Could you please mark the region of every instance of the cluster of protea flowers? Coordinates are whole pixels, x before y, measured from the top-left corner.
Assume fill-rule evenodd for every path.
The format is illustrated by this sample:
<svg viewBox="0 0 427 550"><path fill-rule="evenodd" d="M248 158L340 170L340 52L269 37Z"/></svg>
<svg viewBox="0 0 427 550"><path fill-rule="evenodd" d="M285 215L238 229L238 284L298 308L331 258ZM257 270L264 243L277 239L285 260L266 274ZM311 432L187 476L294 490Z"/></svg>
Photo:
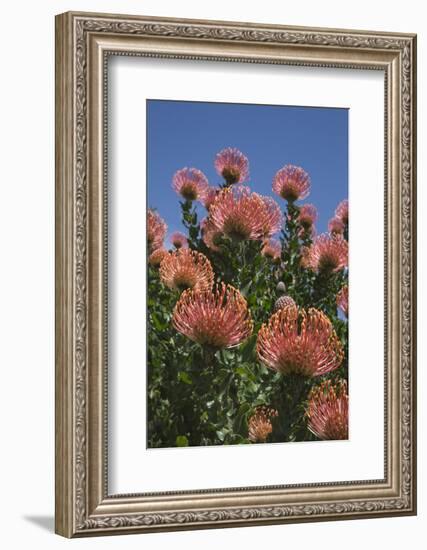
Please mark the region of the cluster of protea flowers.
<svg viewBox="0 0 427 550"><path fill-rule="evenodd" d="M171 328L187 338L188 349L197 349L202 361L214 372L214 360L237 353L221 351L241 346L246 349L244 362L256 364L263 376L274 376L274 381L303 380L306 390L298 405L305 428L320 439L346 439L348 435L348 397L346 381L345 340L342 336L348 314L348 201L344 200L338 205L325 233L316 236L317 208L312 204L295 205L310 195L311 181L307 172L301 167L288 164L279 170L273 178L272 191L287 202L284 215L276 199L258 194L246 185L249 178L249 163L247 157L236 148L225 148L213 159L216 172L224 180L214 187L198 168L182 168L173 175L172 187L182 199L183 219L190 219L200 206L192 203L197 200L206 210L206 216L195 229L186 234L176 230L166 239L167 225L156 211L149 209L147 224L149 273L162 284L158 286L169 301L168 314ZM262 397L245 404L252 413L247 420L247 433L244 437L255 444L278 440L275 428L282 418L282 410L275 400ZM238 271L232 256L249 249L256 259L256 270L268 270L271 287L266 293L268 297L251 296L252 280L243 282L230 276L227 261ZM326 286L332 282L327 308L322 301L316 301L314 287L309 287L309 297L297 285L299 277L304 278L303 285L314 285L313 281L321 281ZM285 249L290 238L286 231L293 231L293 248ZM273 405L253 406L261 402L269 402ZM334 384L328 378L344 380ZM171 249L167 250L165 240L170 243Z"/></svg>
<svg viewBox="0 0 427 550"><path fill-rule="evenodd" d="M334 385L330 380L325 380L320 386L313 388L310 394L306 413L308 420L308 427L311 432L319 438L325 440L339 440L348 439L348 402L347 383L343 380Z"/></svg>

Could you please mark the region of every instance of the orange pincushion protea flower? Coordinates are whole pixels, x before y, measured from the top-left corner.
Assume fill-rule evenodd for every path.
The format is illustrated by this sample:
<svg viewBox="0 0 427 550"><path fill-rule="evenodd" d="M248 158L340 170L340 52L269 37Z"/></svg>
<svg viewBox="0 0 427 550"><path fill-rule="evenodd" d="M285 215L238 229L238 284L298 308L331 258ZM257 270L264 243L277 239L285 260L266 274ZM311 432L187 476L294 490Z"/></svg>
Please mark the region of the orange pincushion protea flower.
<svg viewBox="0 0 427 550"><path fill-rule="evenodd" d="M164 248L158 248L152 252L148 259L149 264L154 267L159 267L161 263L161 261L170 253Z"/></svg>
<svg viewBox="0 0 427 550"><path fill-rule="evenodd" d="M314 271L331 272L339 271L348 265L348 243L341 235L335 234L330 235L326 234L322 234L315 238L311 246L303 249L302 254L302 265Z"/></svg>
<svg viewBox="0 0 427 550"><path fill-rule="evenodd" d="M283 374L297 374L309 377L319 376L339 368L344 358L343 348L328 317L321 311L311 308L306 311L293 305L288 305L273 314L268 323L263 324L258 334L257 343L257 351L259 360L268 367Z"/></svg>
<svg viewBox="0 0 427 550"><path fill-rule="evenodd" d="M202 235L203 240L207 247L214 251L218 252L221 250L219 245L221 238L224 235L219 231L216 228L208 219L204 219L200 225L201 229Z"/></svg>
<svg viewBox="0 0 427 550"><path fill-rule="evenodd" d="M151 252L163 246L163 242L167 231L167 225L158 213L150 209L149 208L147 215L147 239L148 251Z"/></svg>
<svg viewBox="0 0 427 550"><path fill-rule="evenodd" d="M232 186L221 191L217 196L209 211L209 223L217 232L236 240L261 240L269 238L275 233L279 231L282 225L282 215L279 207L273 199L252 192L246 186Z"/></svg>
<svg viewBox="0 0 427 550"><path fill-rule="evenodd" d="M173 312L172 322L176 330L201 345L215 350L234 347L238 345L245 340L252 334L253 322L245 299L239 291L230 285L222 283L212 291L206 291L190 290L184 291L176 305Z"/></svg>
<svg viewBox="0 0 427 550"><path fill-rule="evenodd" d="M327 380L310 392L308 407L306 413L308 420L308 427L311 432L319 438L323 440L343 440L348 439L348 402L347 383L343 380L334 386L331 381Z"/></svg>
<svg viewBox="0 0 427 550"><path fill-rule="evenodd" d="M215 166L217 173L223 177L228 185L239 183L242 183L248 180L249 176L249 162L246 156L236 148L225 148L218 153L215 158Z"/></svg>
<svg viewBox="0 0 427 550"><path fill-rule="evenodd" d="M261 250L261 254L265 257L274 261L279 262L281 258L282 247L280 241L273 239L266 240Z"/></svg>
<svg viewBox="0 0 427 550"><path fill-rule="evenodd" d="M213 287L214 273L210 261L201 253L186 248L182 248L166 256L165 256L160 265L160 278L163 283L170 288L175 290L182 291L186 289L209 290Z"/></svg>
<svg viewBox="0 0 427 550"><path fill-rule="evenodd" d="M203 201L209 190L209 184L205 175L199 170L195 168L187 168L187 167L177 171L173 177L172 186L174 190L186 200L199 200Z"/></svg>
<svg viewBox="0 0 427 550"><path fill-rule="evenodd" d="M335 216L342 221L344 225L348 225L349 217L349 204L347 199L340 202L335 211Z"/></svg>
<svg viewBox="0 0 427 550"><path fill-rule="evenodd" d="M349 306L348 297L348 286L344 286L339 292L336 299L337 306L342 310L346 317L348 317Z"/></svg>
<svg viewBox="0 0 427 550"><path fill-rule="evenodd" d="M301 167L290 165L286 165L277 172L273 180L272 191L289 202L293 202L297 200L306 198L309 194L311 185L309 176Z"/></svg>
<svg viewBox="0 0 427 550"><path fill-rule="evenodd" d="M249 418L248 425L248 436L249 440L255 443L265 443L268 437L272 432L273 428L271 418L278 416L278 411L272 408L264 405L256 407L254 414Z"/></svg>

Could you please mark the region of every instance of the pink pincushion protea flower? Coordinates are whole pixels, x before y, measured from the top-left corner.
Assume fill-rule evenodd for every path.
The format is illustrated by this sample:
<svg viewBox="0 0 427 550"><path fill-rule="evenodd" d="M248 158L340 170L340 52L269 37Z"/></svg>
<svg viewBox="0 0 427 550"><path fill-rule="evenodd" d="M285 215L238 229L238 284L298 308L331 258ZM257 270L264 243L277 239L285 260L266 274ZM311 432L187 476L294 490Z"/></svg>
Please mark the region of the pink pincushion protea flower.
<svg viewBox="0 0 427 550"><path fill-rule="evenodd" d="M186 200L192 201L197 200L203 201L209 189L209 184L205 175L199 170L195 168L184 168L179 170L174 174L172 184L173 189Z"/></svg>
<svg viewBox="0 0 427 550"><path fill-rule="evenodd" d="M340 202L335 211L335 216L342 221L344 225L348 225L349 217L349 206L348 201L347 199Z"/></svg>
<svg viewBox="0 0 427 550"><path fill-rule="evenodd" d="M322 234L315 238L311 246L307 247L302 250L302 266L315 271L327 273L339 271L348 265L348 242L340 235L334 234L330 235L326 234Z"/></svg>
<svg viewBox="0 0 427 550"><path fill-rule="evenodd" d="M265 257L275 262L280 262L281 257L282 247L280 241L273 239L265 241L263 246L261 250L261 254Z"/></svg>
<svg viewBox="0 0 427 550"><path fill-rule="evenodd" d="M340 367L344 357L343 348L328 317L321 311L311 308L306 311L293 305L288 305L273 314L268 323L263 324L258 334L256 347L259 360L266 366L285 375L294 374L310 377L323 375Z"/></svg>
<svg viewBox="0 0 427 550"><path fill-rule="evenodd" d="M167 231L167 225L157 212L149 209L147 215L147 241L148 251L151 252L163 246L163 242Z"/></svg>
<svg viewBox="0 0 427 550"><path fill-rule="evenodd" d="M170 237L170 240L173 246L177 249L184 248L188 248L188 241L186 236L181 232L178 231L173 233Z"/></svg>
<svg viewBox="0 0 427 550"><path fill-rule="evenodd" d="M210 261L201 253L186 248L182 248L164 257L160 265L160 278L163 283L170 288L181 292L186 289L209 290L213 287L214 273Z"/></svg>
<svg viewBox="0 0 427 550"><path fill-rule="evenodd" d="M206 218L201 225L201 231L203 240L207 247L216 252L220 252L220 245L221 239L223 235L220 231L218 231L214 225Z"/></svg>
<svg viewBox="0 0 427 550"><path fill-rule="evenodd" d="M346 317L348 317L349 306L348 297L348 286L344 286L339 292L336 299L337 306L342 310Z"/></svg>
<svg viewBox="0 0 427 550"><path fill-rule="evenodd" d="M308 429L321 440L344 440L348 439L348 404L349 400L347 390L347 383L343 380L334 386L330 380L326 380L319 386L310 391L308 407L306 413L308 420Z"/></svg>
<svg viewBox="0 0 427 550"><path fill-rule="evenodd" d="M267 439L273 430L271 419L278 416L278 411L268 406L263 405L256 407L254 414L248 419L248 437L251 442L256 443L265 443Z"/></svg>
<svg viewBox="0 0 427 550"><path fill-rule="evenodd" d="M247 157L236 148L225 148L218 153L215 158L215 166L217 173L223 177L228 185L239 183L243 183L247 181L249 177L249 163Z"/></svg>
<svg viewBox="0 0 427 550"><path fill-rule="evenodd" d="M315 206L311 204L306 204L300 207L300 211L298 216L298 220L300 224L304 230L309 231L317 220L318 216L317 210Z"/></svg>
<svg viewBox="0 0 427 550"><path fill-rule="evenodd" d="M216 231L234 240L262 240L270 238L274 233L278 232L282 225L282 215L279 207L273 199L253 193L246 186L232 186L221 191L216 198L209 211L209 222Z"/></svg>
<svg viewBox="0 0 427 550"><path fill-rule="evenodd" d="M310 190L310 180L309 176L301 167L290 165L286 165L277 172L273 180L272 191L289 202L293 202L297 200L306 198L309 194Z"/></svg>
<svg viewBox="0 0 427 550"><path fill-rule="evenodd" d="M316 229L314 225L311 226L311 227L307 229L301 228L298 232L298 234L299 238L303 239L309 237L312 239L316 236Z"/></svg>
<svg viewBox="0 0 427 550"><path fill-rule="evenodd" d="M330 219L328 225L328 229L329 233L334 234L338 234L342 235L344 233L345 227L344 223L343 222L340 218L335 217Z"/></svg>
<svg viewBox="0 0 427 550"><path fill-rule="evenodd" d="M203 204L208 211L214 202L219 191L219 189L214 187L210 187L207 192L203 200Z"/></svg>
<svg viewBox="0 0 427 550"><path fill-rule="evenodd" d="M164 248L158 248L151 253L148 259L149 264L154 267L159 267L161 263L165 256L166 256L170 253Z"/></svg>
<svg viewBox="0 0 427 550"><path fill-rule="evenodd" d="M244 341L253 333L253 322L245 299L239 291L230 285L222 283L212 291L206 291L190 290L184 291L174 309L172 320L175 329L197 343L210 349L215 350L235 347Z"/></svg>

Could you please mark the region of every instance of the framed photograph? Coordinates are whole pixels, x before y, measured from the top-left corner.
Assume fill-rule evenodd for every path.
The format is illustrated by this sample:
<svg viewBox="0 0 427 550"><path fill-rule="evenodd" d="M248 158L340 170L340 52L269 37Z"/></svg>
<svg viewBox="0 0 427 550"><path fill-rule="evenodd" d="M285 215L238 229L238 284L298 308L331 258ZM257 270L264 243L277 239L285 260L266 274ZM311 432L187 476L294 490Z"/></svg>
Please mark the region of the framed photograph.
<svg viewBox="0 0 427 550"><path fill-rule="evenodd" d="M68 12L56 17L56 533L68 537L406 515L416 514L416 326L415 196L416 35Z"/></svg>

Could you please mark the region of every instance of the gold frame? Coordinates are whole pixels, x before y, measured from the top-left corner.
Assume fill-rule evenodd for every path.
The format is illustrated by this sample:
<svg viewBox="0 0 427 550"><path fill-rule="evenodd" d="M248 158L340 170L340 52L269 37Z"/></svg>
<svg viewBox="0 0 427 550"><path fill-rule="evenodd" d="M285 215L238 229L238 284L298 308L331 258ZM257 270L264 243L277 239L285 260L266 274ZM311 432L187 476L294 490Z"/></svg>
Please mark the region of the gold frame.
<svg viewBox="0 0 427 550"><path fill-rule="evenodd" d="M409 34L338 30L84 13L66 13L56 17L56 427L56 532L67 537L158 531L416 514L416 371L416 261L415 177L416 173L416 35ZM254 63L294 64L303 66L361 68L384 71L385 77L386 292L386 380L385 478L381 480L274 487L190 491L137 495L107 495L106 415L105 263L105 176L106 58L111 54Z"/></svg>

